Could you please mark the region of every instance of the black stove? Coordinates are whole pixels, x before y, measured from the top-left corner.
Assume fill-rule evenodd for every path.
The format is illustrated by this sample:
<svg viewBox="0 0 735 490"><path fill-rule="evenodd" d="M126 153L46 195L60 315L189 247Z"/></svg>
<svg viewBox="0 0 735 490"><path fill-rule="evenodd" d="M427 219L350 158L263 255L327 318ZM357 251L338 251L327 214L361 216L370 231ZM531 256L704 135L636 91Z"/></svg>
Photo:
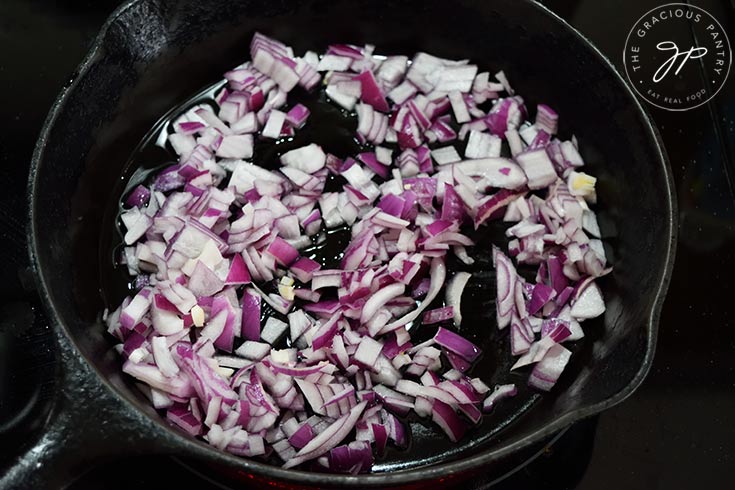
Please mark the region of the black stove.
<svg viewBox="0 0 735 490"><path fill-rule="evenodd" d="M688 111L673 112L647 105L665 142L677 187L680 221L680 239L672 282L662 315L655 361L646 381L628 400L596 417L578 423L505 469L496 469L465 486L466 490L487 488L502 489L653 489L732 488L732 469L735 465L735 326L731 281L735 267L735 73L731 75L719 94L707 104ZM46 404L55 388L55 350L53 338L35 296L26 251L26 179L34 143L51 104L84 55L96 33L118 2L105 0L1 0L0 9L0 251L0 472L43 427ZM624 44L631 25L648 10L666 2L660 0L550 0L543 2L586 35L622 71ZM205 490L224 487L203 477L192 464L166 457L132 458L95 467L70 487L74 490L178 487ZM735 0L698 0L691 3L707 10L723 25L725 32L735 34Z"/></svg>

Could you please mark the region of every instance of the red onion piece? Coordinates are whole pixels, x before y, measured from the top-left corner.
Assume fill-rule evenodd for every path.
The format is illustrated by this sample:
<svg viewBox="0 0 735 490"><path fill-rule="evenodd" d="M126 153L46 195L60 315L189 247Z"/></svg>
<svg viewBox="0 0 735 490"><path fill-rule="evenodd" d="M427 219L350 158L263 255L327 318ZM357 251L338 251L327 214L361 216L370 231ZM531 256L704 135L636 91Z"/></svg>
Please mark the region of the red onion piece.
<svg viewBox="0 0 735 490"><path fill-rule="evenodd" d="M556 344L547 350L543 357L534 368L529 379L529 385L536 388L544 391L548 391L554 386L569 360L572 353L559 344Z"/></svg>
<svg viewBox="0 0 735 490"><path fill-rule="evenodd" d="M440 326L434 338L435 342L450 351L460 356L470 362L474 361L481 353L479 348L459 335L444 328Z"/></svg>
<svg viewBox="0 0 735 490"><path fill-rule="evenodd" d="M453 306L447 306L445 307L439 308L431 310L425 312L423 317L422 324L426 325L441 322L452 319L455 315Z"/></svg>
<svg viewBox="0 0 735 490"><path fill-rule="evenodd" d="M432 419L447 435L452 442L455 442L459 441L467 430L467 426L450 406L438 400L434 400L432 408Z"/></svg>
<svg viewBox="0 0 735 490"><path fill-rule="evenodd" d="M367 402L362 402L356 406L347 414L343 416L314 438L295 455L293 459L285 462L283 468L287 469L298 465L303 462L320 456L339 444L353 428L365 407Z"/></svg>

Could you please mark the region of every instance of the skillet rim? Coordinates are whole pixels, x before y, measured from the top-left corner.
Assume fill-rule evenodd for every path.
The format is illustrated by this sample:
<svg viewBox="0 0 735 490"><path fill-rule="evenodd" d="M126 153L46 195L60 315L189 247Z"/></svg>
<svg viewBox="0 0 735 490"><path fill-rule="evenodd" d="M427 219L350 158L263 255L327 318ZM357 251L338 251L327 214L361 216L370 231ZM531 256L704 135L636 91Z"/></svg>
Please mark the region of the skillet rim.
<svg viewBox="0 0 735 490"><path fill-rule="evenodd" d="M346 475L310 472L279 467L228 454L182 434L158 420L155 426L160 429L159 436L163 436L198 457L263 476L276 478L286 482L315 485L380 487L434 479L468 471L508 456L544 439L583 418L591 416L618 404L630 396L641 384L650 369L654 356L661 311L671 279L675 259L678 231L676 194L668 158L659 133L649 114L629 85L608 58L585 36L549 8L535 1L525 0L540 15L546 15L572 34L578 42L587 48L617 81L624 93L628 95L642 120L648 139L655 147L656 164L662 167L666 188L666 219L667 233L660 239L667 240L665 265L658 281L653 304L648 316L646 352L638 371L626 387L607 399L569 411L537 431L498 449L489 448L469 457L449 462L386 473L372 473L357 475ZM64 110L70 94L94 64L113 24L136 4L155 0L127 0L108 17L91 45L87 54L72 76L72 80L64 86L52 106L42 128L33 153L28 179L28 246L31 265L42 302L59 342L68 342L77 358L94 372L95 381L105 386L122 410L141 412L131 401L106 379L78 347L63 321L57 314L52 293L46 282L40 259L36 216L37 182L49 136L60 113Z"/></svg>

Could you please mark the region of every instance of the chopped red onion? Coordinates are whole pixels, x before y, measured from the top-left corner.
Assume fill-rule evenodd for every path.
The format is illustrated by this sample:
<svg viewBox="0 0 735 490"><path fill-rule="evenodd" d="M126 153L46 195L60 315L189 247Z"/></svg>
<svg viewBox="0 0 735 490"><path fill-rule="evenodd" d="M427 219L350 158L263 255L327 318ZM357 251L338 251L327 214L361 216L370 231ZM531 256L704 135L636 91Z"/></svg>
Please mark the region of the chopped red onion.
<svg viewBox="0 0 735 490"><path fill-rule="evenodd" d="M440 326L434 338L435 342L450 351L470 362L474 361L481 353L479 348L459 335Z"/></svg>
<svg viewBox="0 0 735 490"><path fill-rule="evenodd" d="M453 316L455 325L459 327L462 321L461 308L461 300L462 294L467 283L471 277L471 274L466 272L457 272L447 284L445 301L446 300L447 305L453 308Z"/></svg>
<svg viewBox="0 0 735 490"><path fill-rule="evenodd" d="M453 306L448 306L439 308L425 312L423 318L422 323L425 325L446 321L452 319L455 315Z"/></svg>
<svg viewBox="0 0 735 490"><path fill-rule="evenodd" d="M493 391L487 396L483 402L483 411L487 412L492 410L499 401L505 398L515 396L517 393L517 387L513 384L508 384L504 385L496 385Z"/></svg>
<svg viewBox="0 0 735 490"><path fill-rule="evenodd" d="M366 402L362 402L354 407L348 414L344 415L315 437L309 443L296 453L294 457L285 463L282 467L287 468L296 466L304 462L318 457L337 446L354 427L358 419L366 406Z"/></svg>
<svg viewBox="0 0 735 490"><path fill-rule="evenodd" d="M578 320L582 320L597 317L605 311L605 306L600 289L595 282L590 282L587 286L578 293L576 298L572 304L571 315Z"/></svg>
<svg viewBox="0 0 735 490"><path fill-rule="evenodd" d="M542 358L534 368L529 379L529 385L544 391L548 391L554 386L569 360L571 356L571 352L559 344L555 344L548 349Z"/></svg>
<svg viewBox="0 0 735 490"><path fill-rule="evenodd" d="M459 441L467 430L467 426L457 414L452 407L438 400L434 400L432 407L432 419L447 435L452 442L456 442Z"/></svg>
<svg viewBox="0 0 735 490"><path fill-rule="evenodd" d="M286 121L290 124L295 128L301 128L305 123L310 114L310 110L302 104L297 104L287 112L286 117Z"/></svg>
<svg viewBox="0 0 735 490"><path fill-rule="evenodd" d="M145 206L149 201L151 195L149 189L142 185L138 185L131 191L125 203L129 207L136 207L140 208Z"/></svg>
<svg viewBox="0 0 735 490"><path fill-rule="evenodd" d="M164 411L169 422L219 448L248 458L274 453L289 469L311 460L315 468L354 474L371 470L373 450L382 455L389 439L402 448L408 443L407 428L397 417L411 413L430 418L455 442L497 404L516 393L515 384L498 385L493 392L481 379L468 376L481 349L449 328L462 326L461 299L471 273L455 271L445 285L449 254L472 266L470 230L502 218L508 225L508 255L494 246L497 327L508 327L515 370L535 363L528 384L545 392L555 385L572 354L559 344L584 337L581 321L604 314L605 304L595 279L610 272L592 204L596 202L595 178L579 170L584 164L577 142L558 139L558 113L540 103L532 125L522 98L514 93L502 71L492 79L473 64L417 53L409 64L407 56L374 57L374 46L331 45L322 57L310 51L299 58L291 47L257 32L250 43L251 60L227 72L212 101L193 107L171 124L174 132L158 143L178 155L178 161L127 194L121 216L125 246L121 262L134 278L138 292L105 316L108 330L119 342L124 371L138 380L155 408ZM310 91L322 83L320 72L325 72L327 100L355 114L357 140L366 147L361 153L338 159L313 142L280 154L281 168L270 170L252 163L257 138L285 142L305 125L311 111L289 94L297 84ZM309 251L312 244L322 244L337 226L349 227L349 243L344 247L339 268L325 270ZM516 271L516 263L538 266L535 281L526 281ZM436 332L430 340L413 346L414 328ZM337 179L339 191L325 192L328 179ZM503 155L502 138L507 140L511 156ZM434 302L444 288L444 305Z"/></svg>
<svg viewBox="0 0 735 490"><path fill-rule="evenodd" d="M520 153L515 156L516 161L521 167L525 173L528 179L528 187L531 189L540 189L548 186L555 182L558 177L550 159L544 148L534 150L530 150Z"/></svg>

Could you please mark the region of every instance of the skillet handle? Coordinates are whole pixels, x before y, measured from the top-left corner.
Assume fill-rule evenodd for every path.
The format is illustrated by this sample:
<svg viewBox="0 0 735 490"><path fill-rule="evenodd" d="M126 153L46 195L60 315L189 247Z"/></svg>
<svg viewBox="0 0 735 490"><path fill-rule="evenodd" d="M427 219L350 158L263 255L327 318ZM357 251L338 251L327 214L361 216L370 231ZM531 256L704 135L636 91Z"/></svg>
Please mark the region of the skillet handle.
<svg viewBox="0 0 735 490"><path fill-rule="evenodd" d="M155 437L162 432L148 417L129 406L117 397L106 387L93 370L68 343L68 339L59 334L60 369L54 400L38 439L29 442L4 475L0 475L0 490L17 490L63 489L69 486L73 481L98 464L121 455L132 456L137 454L172 453L165 438Z"/></svg>

